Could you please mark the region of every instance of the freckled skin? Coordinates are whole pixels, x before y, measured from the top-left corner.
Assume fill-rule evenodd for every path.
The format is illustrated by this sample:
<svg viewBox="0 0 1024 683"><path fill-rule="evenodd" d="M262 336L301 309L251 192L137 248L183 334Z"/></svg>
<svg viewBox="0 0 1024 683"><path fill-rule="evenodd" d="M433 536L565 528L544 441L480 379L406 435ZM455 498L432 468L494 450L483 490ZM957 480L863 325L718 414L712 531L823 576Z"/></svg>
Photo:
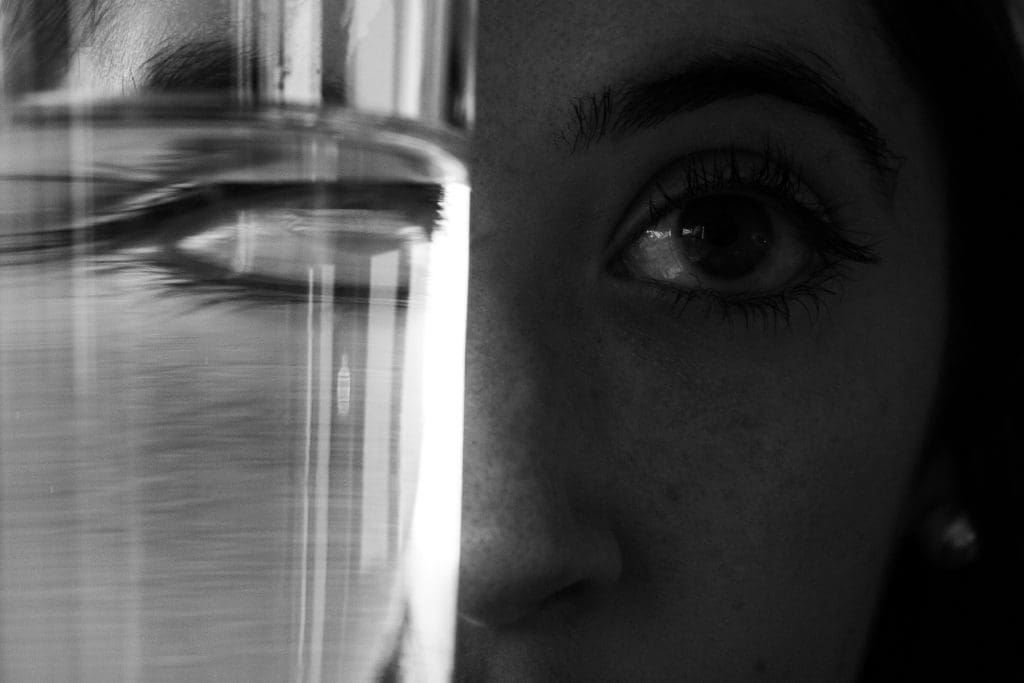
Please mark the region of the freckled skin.
<svg viewBox="0 0 1024 683"><path fill-rule="evenodd" d="M459 666L465 680L852 680L856 674L913 467L920 454L937 388L944 341L947 219L940 201L941 163L926 115L860 6L841 0L687 0L683 2L499 2L481 1L471 265ZM629 206L660 166L687 154L761 139L769 133L793 152L815 188L822 183L846 199L842 221L880 242L880 265L855 265L840 295L824 297L825 314L795 314L789 326L727 320L693 306L677 316L609 273L609 247ZM823 55L834 66L840 85L905 161L892 202L871 193L869 172L832 128L794 107L755 98L714 104L627 139L606 142L570 156L562 144L573 98L643 71L686 62L715 48L768 42ZM156 14L188 5L177 1L152 8Z"/></svg>

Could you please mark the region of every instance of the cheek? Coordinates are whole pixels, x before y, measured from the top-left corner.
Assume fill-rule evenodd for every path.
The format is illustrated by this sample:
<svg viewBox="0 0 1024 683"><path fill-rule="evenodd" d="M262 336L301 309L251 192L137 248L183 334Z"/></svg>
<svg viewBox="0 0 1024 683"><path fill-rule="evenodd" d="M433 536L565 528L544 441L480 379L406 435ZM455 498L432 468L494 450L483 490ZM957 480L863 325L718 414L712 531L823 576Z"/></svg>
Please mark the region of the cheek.
<svg viewBox="0 0 1024 683"><path fill-rule="evenodd" d="M700 375L658 369L640 380L641 369L634 367L634 383L617 385L611 393L618 396L611 421L617 425L614 447L639 500L647 500L664 533L680 533L692 546L694 529L686 529L679 516L704 517L699 528L711 525L737 533L788 537L786 542L829 543L832 528L851 528L863 519L866 499L881 504L866 513L887 517L917 456L928 420L938 367L893 369L865 356L841 356L826 361L781 360L762 369L720 357L702 358Z"/></svg>
<svg viewBox="0 0 1024 683"><path fill-rule="evenodd" d="M609 388L594 411L602 414L604 454L595 470L603 477L604 504L615 511L630 572L657 597L652 599L683 639L697 649L713 634L753 653L801 653L818 643L822 663L855 658L866 631L911 475L928 429L941 370L945 330L945 280L941 243L912 254L889 251L905 267L881 266L850 289L815 326L798 322L791 328L766 333L760 326L720 324L713 316L615 326L632 332L604 334L601 385Z"/></svg>

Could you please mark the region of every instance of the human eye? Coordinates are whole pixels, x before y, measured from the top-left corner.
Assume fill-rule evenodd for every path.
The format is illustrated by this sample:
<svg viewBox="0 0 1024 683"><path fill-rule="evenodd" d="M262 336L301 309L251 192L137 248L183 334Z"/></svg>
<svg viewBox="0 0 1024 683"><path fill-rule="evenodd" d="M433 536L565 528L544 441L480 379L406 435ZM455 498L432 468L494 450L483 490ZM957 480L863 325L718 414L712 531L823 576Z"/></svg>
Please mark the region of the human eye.
<svg viewBox="0 0 1024 683"><path fill-rule="evenodd" d="M614 275L637 282L679 314L695 301L705 302L705 312L719 311L724 317L739 314L749 323L752 317L789 323L795 304L812 318L827 308L830 296L837 295L852 263L870 264L879 261L874 245L862 234L842 228L836 217L841 207L824 199L803 181L790 158L779 149L769 148L757 153L734 149L704 151L683 157L658 173L629 213L625 245L617 252L611 267Z"/></svg>
<svg viewBox="0 0 1024 683"><path fill-rule="evenodd" d="M132 269L145 262L149 273L168 291L176 291L251 304L304 301L307 297L309 270L329 267L333 284L332 300L360 300L370 296L369 270L374 264L397 256L394 294L404 301L411 276L406 258L429 239L443 197L438 187L411 185L389 188L386 196L374 185L338 187L314 184L279 188L235 188L199 211L184 213L141 232L132 241L111 253L107 263L118 259Z"/></svg>
<svg viewBox="0 0 1024 683"><path fill-rule="evenodd" d="M369 269L397 254L396 297L405 298L415 264L407 263L438 223L444 197L440 186L409 184L383 189L371 183L340 186L329 184L230 186L184 184L149 187L119 186L107 188L112 196L77 225L68 217L54 221L54 228L0 235L0 263L39 264L58 263L73 256L76 245L88 244L86 265L97 275L127 277L134 285L159 296L186 295L199 303L278 304L309 300L309 271L330 268L334 302L369 297Z"/></svg>

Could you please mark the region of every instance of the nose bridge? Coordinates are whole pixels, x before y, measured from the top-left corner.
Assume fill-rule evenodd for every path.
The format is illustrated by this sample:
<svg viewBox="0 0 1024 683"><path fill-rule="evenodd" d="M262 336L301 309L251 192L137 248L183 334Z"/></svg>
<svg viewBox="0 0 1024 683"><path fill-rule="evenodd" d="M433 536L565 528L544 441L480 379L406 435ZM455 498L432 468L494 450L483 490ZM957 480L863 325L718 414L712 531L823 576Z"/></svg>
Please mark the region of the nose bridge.
<svg viewBox="0 0 1024 683"><path fill-rule="evenodd" d="M469 435L486 424L489 429L513 430L538 417L534 411L550 393L544 368L550 361L541 338L542 331L538 322L539 312L523 314L512 297L502 300L499 294L485 292L487 287L481 287L470 294L466 378L468 412L473 419L466 422Z"/></svg>
<svg viewBox="0 0 1024 683"><path fill-rule="evenodd" d="M544 443L553 436L544 414L552 395L552 384L558 381L546 368L550 360L546 355L538 318L541 312L519 304L514 293L500 291L499 287L481 285L471 288L467 345L464 499L464 524L476 533L498 524L508 526L512 521L508 517L516 507L523 508L515 514L525 523L527 508L534 525L555 518L565 503L557 482L559 476Z"/></svg>
<svg viewBox="0 0 1024 683"><path fill-rule="evenodd" d="M477 266L471 276L467 338L466 397L466 422L467 474L476 475L478 470L501 470L522 479L528 475L548 482L554 474L554 462L542 453L553 438L561 442L565 437L558 427L568 428L563 410L561 423L557 428L555 406L571 381L572 368L560 364L559 336L566 340L572 330L554 327L547 320L552 316L541 296L532 296L523 290L542 288L515 281L514 264L504 262L505 274L492 267L482 276L475 275L482 269Z"/></svg>
<svg viewBox="0 0 1024 683"><path fill-rule="evenodd" d="M467 347L467 387L460 607L464 617L479 623L495 625L511 622L543 607L558 596L582 593L565 589L606 585L618 575L619 560L614 540L597 520L581 515L573 462L579 462L583 439L566 399L573 371L558 343L570 343L571 330L554 327L540 298L501 291L501 286L482 287L478 283L470 297L470 322Z"/></svg>

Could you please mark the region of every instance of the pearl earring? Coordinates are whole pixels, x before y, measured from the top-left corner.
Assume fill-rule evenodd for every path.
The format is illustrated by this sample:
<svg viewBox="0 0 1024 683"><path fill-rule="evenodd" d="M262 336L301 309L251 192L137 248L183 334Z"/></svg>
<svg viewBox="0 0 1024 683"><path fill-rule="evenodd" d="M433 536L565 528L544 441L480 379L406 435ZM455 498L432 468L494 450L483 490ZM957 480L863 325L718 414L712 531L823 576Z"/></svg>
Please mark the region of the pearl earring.
<svg viewBox="0 0 1024 683"><path fill-rule="evenodd" d="M971 518L963 508L949 505L939 505L926 515L921 530L921 541L925 555L932 564L941 568L951 570L961 569L969 565L977 558L980 547L978 532Z"/></svg>

